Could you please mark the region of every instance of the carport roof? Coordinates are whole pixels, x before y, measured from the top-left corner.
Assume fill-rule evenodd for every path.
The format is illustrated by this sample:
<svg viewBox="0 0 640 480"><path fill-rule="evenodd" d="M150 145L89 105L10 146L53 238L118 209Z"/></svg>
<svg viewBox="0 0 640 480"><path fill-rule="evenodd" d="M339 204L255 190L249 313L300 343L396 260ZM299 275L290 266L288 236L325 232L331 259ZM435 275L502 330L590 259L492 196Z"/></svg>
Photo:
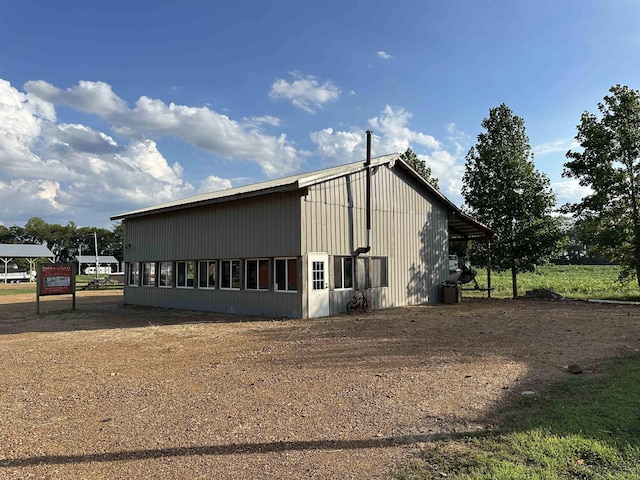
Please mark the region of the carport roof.
<svg viewBox="0 0 640 480"><path fill-rule="evenodd" d="M38 258L42 257L51 258L55 258L55 255L44 245L7 244L0 244L0 258Z"/></svg>
<svg viewBox="0 0 640 480"><path fill-rule="evenodd" d="M464 239L487 239L491 238L493 231L488 227L480 223L459 210L450 211L448 222L449 236L451 240Z"/></svg>
<svg viewBox="0 0 640 480"><path fill-rule="evenodd" d="M77 261L82 264L96 264L96 255L79 255L74 257ZM110 264L114 263L117 264L120 262L113 256L100 256L100 254L97 258L97 263L102 264Z"/></svg>

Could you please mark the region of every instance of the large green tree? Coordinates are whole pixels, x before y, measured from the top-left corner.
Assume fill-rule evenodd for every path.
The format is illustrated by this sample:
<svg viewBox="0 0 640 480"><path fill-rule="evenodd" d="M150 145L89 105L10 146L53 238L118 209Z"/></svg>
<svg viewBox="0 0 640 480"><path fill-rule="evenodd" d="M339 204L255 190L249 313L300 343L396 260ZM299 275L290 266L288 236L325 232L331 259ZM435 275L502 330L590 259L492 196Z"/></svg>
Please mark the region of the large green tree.
<svg viewBox="0 0 640 480"><path fill-rule="evenodd" d="M402 155L402 159L406 162L430 184L437 189L439 189L438 182L437 178L432 177L432 173L431 168L426 165L425 161L421 160L413 151L411 148L408 148L404 154Z"/></svg>
<svg viewBox="0 0 640 480"><path fill-rule="evenodd" d="M565 163L563 176L578 179L581 186L590 187L592 192L584 197L581 202L564 205L563 210L575 216L577 225L590 240L592 251L623 267L621 280L635 276L640 287L640 92L625 86L616 85L598 106L600 117L588 112L582 114L576 137L582 150L569 151L566 156L571 160Z"/></svg>
<svg viewBox="0 0 640 480"><path fill-rule="evenodd" d="M513 296L517 297L517 273L534 270L535 266L545 262L558 252L563 236L558 219L552 216L555 200L548 177L536 170L523 119L515 115L504 103L490 110L488 118L484 119L481 125L485 131L478 135L476 145L470 149L466 157L462 192L470 214L493 230L492 249L492 267L499 271L511 270Z"/></svg>

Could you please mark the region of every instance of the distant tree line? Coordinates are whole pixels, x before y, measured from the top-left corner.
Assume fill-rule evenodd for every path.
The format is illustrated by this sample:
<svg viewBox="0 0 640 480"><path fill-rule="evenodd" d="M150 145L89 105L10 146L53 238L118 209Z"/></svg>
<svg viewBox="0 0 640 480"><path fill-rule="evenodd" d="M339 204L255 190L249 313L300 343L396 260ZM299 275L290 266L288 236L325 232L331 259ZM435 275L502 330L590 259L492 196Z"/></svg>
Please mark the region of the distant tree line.
<svg viewBox="0 0 640 480"><path fill-rule="evenodd" d="M55 256L55 261L62 263L73 261L76 255L96 255L95 247L94 232L97 238L98 250L97 254L104 256L113 256L119 260L123 259L123 249L124 227L123 223L116 223L111 230L94 227L78 227L71 221L65 225L55 224L50 224L38 217L31 217L22 228L16 225L9 227L0 225L0 243L7 244L39 244L46 245ZM20 262L16 258L16 264Z"/></svg>

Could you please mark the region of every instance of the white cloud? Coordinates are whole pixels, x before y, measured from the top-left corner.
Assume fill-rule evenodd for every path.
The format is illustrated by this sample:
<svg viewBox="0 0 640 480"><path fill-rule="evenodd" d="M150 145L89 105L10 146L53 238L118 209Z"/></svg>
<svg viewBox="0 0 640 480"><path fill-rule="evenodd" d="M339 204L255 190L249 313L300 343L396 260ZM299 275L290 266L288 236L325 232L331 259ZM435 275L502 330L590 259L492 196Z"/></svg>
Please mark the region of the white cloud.
<svg viewBox="0 0 640 480"><path fill-rule="evenodd" d="M581 201L581 199L593 193L591 188L580 185L578 179L568 179L566 180L551 183L551 187L557 196L557 201L558 205L562 205L566 203L576 203Z"/></svg>
<svg viewBox="0 0 640 480"><path fill-rule="evenodd" d="M0 79L0 164L14 164L32 156L30 148L40 135L42 127L42 120L38 114L40 110L28 97L11 86L9 82Z"/></svg>
<svg viewBox="0 0 640 480"><path fill-rule="evenodd" d="M278 127L281 125L281 121L278 117L267 115L263 116L254 116L248 119L247 124L256 126L263 125L267 125L273 127Z"/></svg>
<svg viewBox="0 0 640 480"><path fill-rule="evenodd" d="M197 192L202 194L216 191L228 189L232 187L232 183L229 179L225 179L215 176L209 175L201 184Z"/></svg>
<svg viewBox="0 0 640 480"><path fill-rule="evenodd" d="M404 109L399 107L392 107L387 105L381 115L370 119L369 123L373 129L380 133L384 141L385 147L391 151L402 152L406 150L410 144L415 145L420 145L432 149L436 149L440 148L440 144L433 136L423 133L414 131L408 128L408 124L412 114Z"/></svg>
<svg viewBox="0 0 640 480"><path fill-rule="evenodd" d="M126 102L117 96L113 91L110 85L103 82L80 81L77 86L69 88L64 91L42 80L28 81L24 87L27 92L51 104L65 104L72 108L83 112L92 113L108 118L113 118L118 115L125 115L128 109Z"/></svg>
<svg viewBox="0 0 640 480"><path fill-rule="evenodd" d="M454 143L454 153L449 152L443 145L431 135L410 129L409 124L412 115L403 108L386 106L379 116L369 119L368 123L373 130L372 143L372 153L374 157L392 153L403 153L409 146L432 170L432 175L439 180L440 190L455 202L461 203L461 180L464 168L464 160L459 154L460 148ZM311 133L310 138L327 164L336 164L354 162L364 159L366 155L366 141L365 128L353 127L347 130L339 131L328 128ZM455 137L463 137L463 133L457 132ZM455 132L455 127L451 126L450 133Z"/></svg>
<svg viewBox="0 0 640 480"><path fill-rule="evenodd" d="M186 196L196 193L193 186L184 181L182 167L177 163L170 165L158 150L154 141L148 138L134 138L122 145L109 135L80 124L56 123L55 106L34 94L23 94L4 80L0 80L0 224L23 224L31 216L46 217L47 221L65 223L71 219L79 224L107 225L110 214ZM55 96L56 90L41 82L37 84L39 92L45 91L49 100ZM98 110L112 114L114 110L104 102L99 103ZM67 98L72 103L78 105L75 98Z"/></svg>
<svg viewBox="0 0 640 480"><path fill-rule="evenodd" d="M384 60L391 59L392 57L392 56L384 51L381 50L376 52L377 57Z"/></svg>
<svg viewBox="0 0 640 480"><path fill-rule="evenodd" d="M564 154L570 150L579 147L579 143L573 139L562 139L551 142L534 146L532 150L535 155L543 155L553 153L560 153Z"/></svg>
<svg viewBox="0 0 640 480"><path fill-rule="evenodd" d="M103 82L92 82L82 81L76 86L63 91L41 80L28 82L25 87L30 94L52 104L63 104L84 112L97 115L112 123L115 132L120 135L143 139L149 138L154 139L170 136L181 140L197 148L212 152L225 158L247 160L258 164L268 176L272 177L280 174L292 173L297 170L307 153L298 151L292 143L288 141L284 135L272 136L263 134L256 122L240 123L207 107L193 107L171 103L167 104L160 100L142 96L136 102L134 108L130 109L125 102L114 93L110 85ZM261 117L263 122L276 122L275 117Z"/></svg>
<svg viewBox="0 0 640 480"><path fill-rule="evenodd" d="M331 128L327 128L322 130L310 133L310 137L313 143L316 144L318 151L323 158L331 163L350 163L364 158L363 152L366 147L366 141L363 131L335 131Z"/></svg>
<svg viewBox="0 0 640 480"><path fill-rule="evenodd" d="M277 79L272 85L269 95L273 100L284 99L290 101L293 105L310 113L314 113L316 109L322 108L326 103L337 101L340 95L340 90L329 79L321 84L316 77L310 75L304 76L296 72L289 72L294 79L291 83L283 79Z"/></svg>
<svg viewBox="0 0 640 480"><path fill-rule="evenodd" d="M449 134L447 138L450 143L454 146L455 150L455 155L458 156L465 155L471 143L471 136L459 130L458 129L456 123L449 123L446 127Z"/></svg>

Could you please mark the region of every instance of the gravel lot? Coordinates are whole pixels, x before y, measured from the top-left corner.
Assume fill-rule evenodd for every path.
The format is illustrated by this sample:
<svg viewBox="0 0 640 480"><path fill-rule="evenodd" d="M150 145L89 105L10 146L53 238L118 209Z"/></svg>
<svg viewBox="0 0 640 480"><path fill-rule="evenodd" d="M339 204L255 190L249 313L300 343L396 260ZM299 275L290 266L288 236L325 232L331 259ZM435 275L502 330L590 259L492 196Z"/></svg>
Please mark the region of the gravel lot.
<svg viewBox="0 0 640 480"><path fill-rule="evenodd" d="M121 291L78 292L77 311L70 312L70 297L47 297L40 316L35 315L34 294L0 296L0 478L5 479L253 479L356 479L389 478L390 471L431 440L450 433L490 428L498 421L501 404L524 390L535 390L568 374L565 366L577 362L587 375L597 374L598 360L640 349L640 306L567 301L463 299L463 304L407 307L350 316L290 321L219 316L213 314L122 306Z"/></svg>

